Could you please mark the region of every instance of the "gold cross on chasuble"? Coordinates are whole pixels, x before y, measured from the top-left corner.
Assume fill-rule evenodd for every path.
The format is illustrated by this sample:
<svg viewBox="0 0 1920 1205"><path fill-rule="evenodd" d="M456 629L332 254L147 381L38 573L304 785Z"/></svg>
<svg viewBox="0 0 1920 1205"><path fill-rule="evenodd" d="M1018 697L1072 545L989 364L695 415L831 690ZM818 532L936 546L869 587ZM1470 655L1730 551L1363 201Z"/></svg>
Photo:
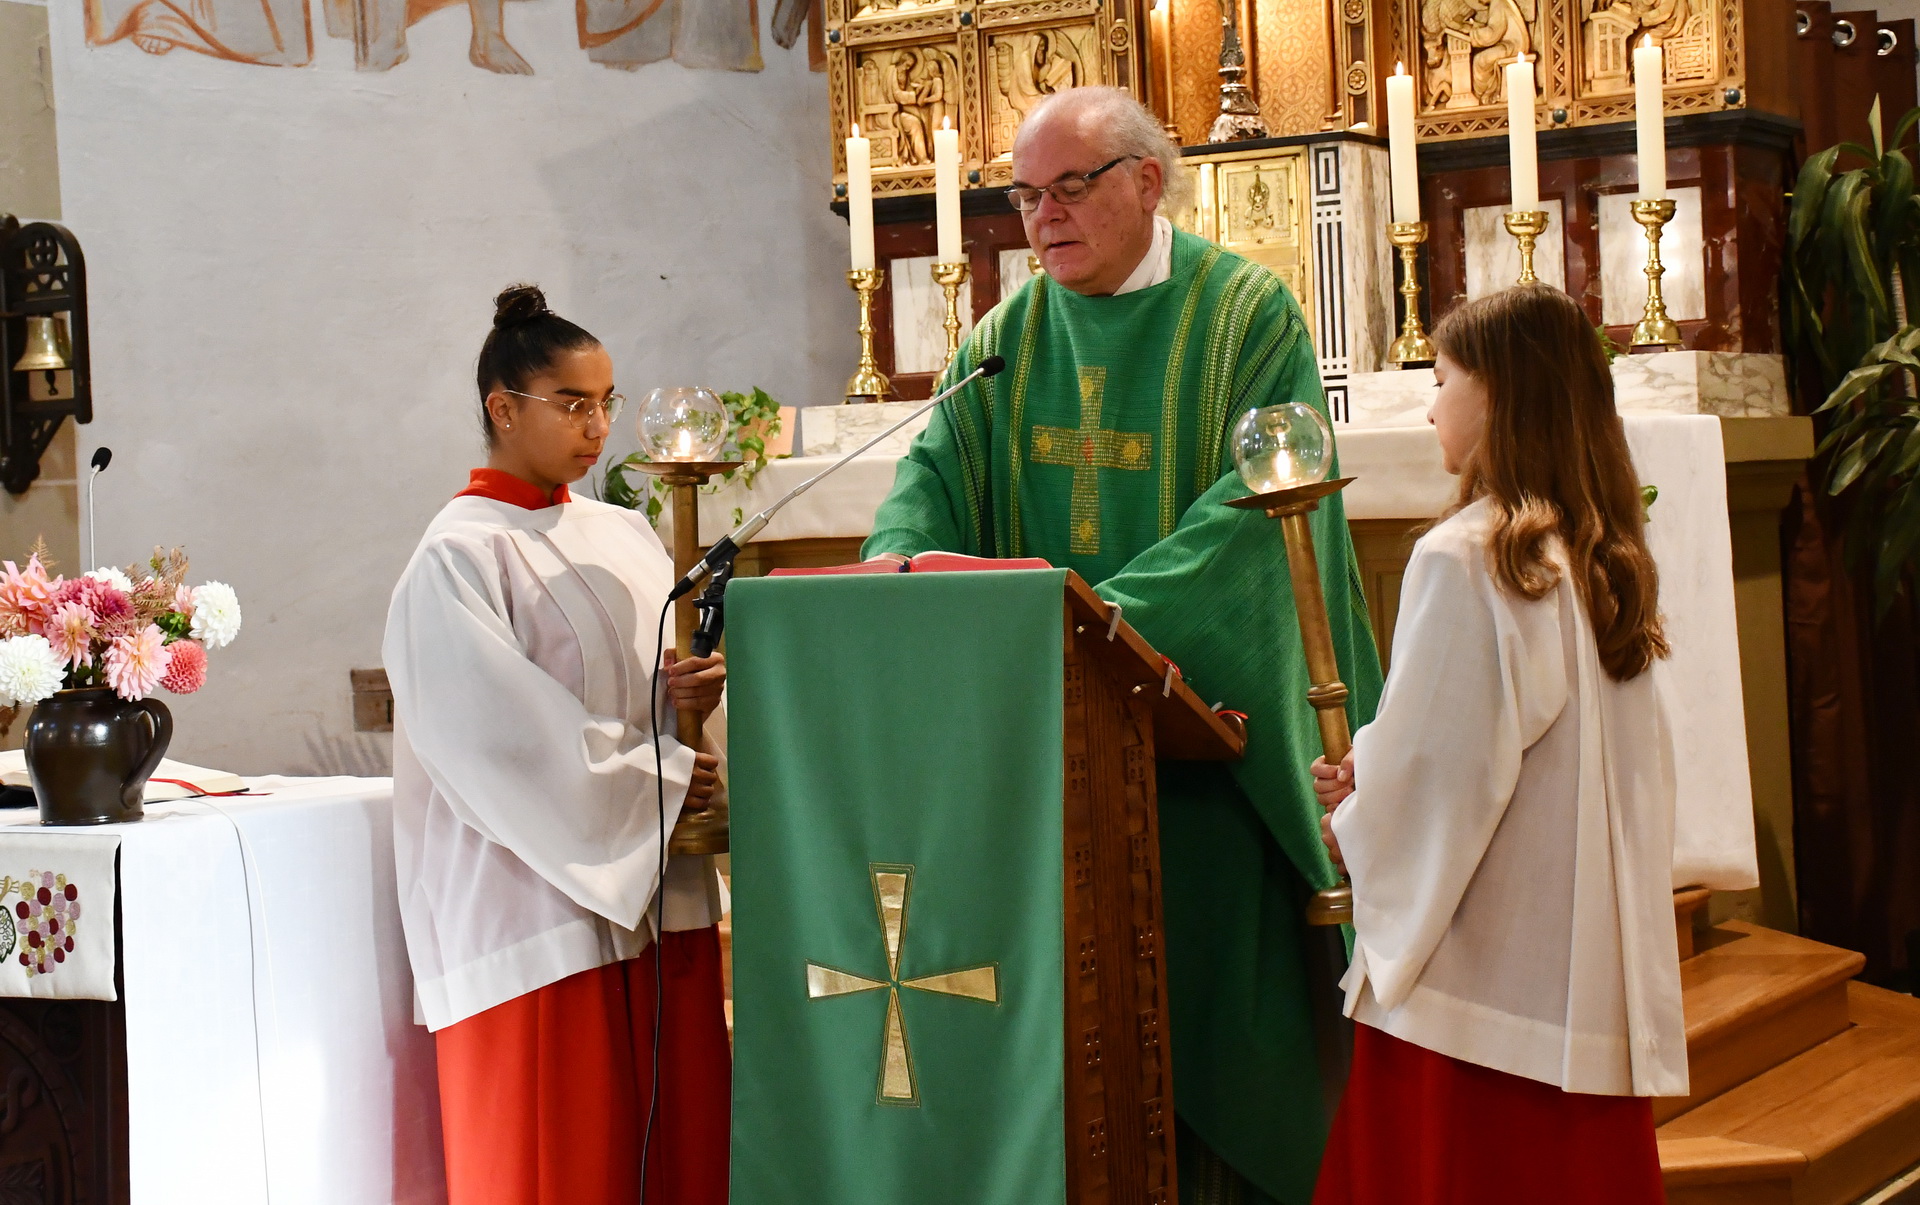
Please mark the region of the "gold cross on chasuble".
<svg viewBox="0 0 1920 1205"><path fill-rule="evenodd" d="M1149 433L1118 432L1102 429L1100 423L1104 397L1105 367L1080 367L1079 374L1081 426L1077 429L1037 426L1033 428L1030 459L1033 463L1069 466L1074 469L1070 505L1070 551L1077 555L1097 555L1100 550L1099 469L1146 470L1153 465L1153 436Z"/></svg>
<svg viewBox="0 0 1920 1205"><path fill-rule="evenodd" d="M887 963L887 981L876 980L810 962L806 964L808 997L817 1000L882 989L890 993L883 1033L882 1061L878 1097L880 1103L913 1106L919 1105L910 1047L900 1005L900 989L905 988L998 1003L997 967L990 964L901 981L898 972L905 939L913 866L907 865L870 864L869 868L882 931Z"/></svg>

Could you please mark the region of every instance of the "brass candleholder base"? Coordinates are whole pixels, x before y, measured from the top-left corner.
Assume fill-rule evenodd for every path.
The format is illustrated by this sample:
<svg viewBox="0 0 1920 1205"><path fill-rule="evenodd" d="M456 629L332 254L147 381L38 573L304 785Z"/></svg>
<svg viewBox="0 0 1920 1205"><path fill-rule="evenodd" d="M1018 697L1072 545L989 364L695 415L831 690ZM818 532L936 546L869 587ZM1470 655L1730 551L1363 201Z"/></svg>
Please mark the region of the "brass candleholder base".
<svg viewBox="0 0 1920 1205"><path fill-rule="evenodd" d="M673 524L674 561L677 574L685 575L701 557L698 526L697 489L715 476L739 467L741 462L656 461L640 463L636 467L673 487L669 501ZM669 838L668 851L674 854L712 855L728 853L731 844L728 810L724 804L700 809L682 811ZM691 592L675 602L675 658L691 656L691 642L698 620ZM698 749L703 741L702 724L691 712L677 712L676 738L684 745Z"/></svg>
<svg viewBox="0 0 1920 1205"><path fill-rule="evenodd" d="M1642 317L1632 330L1630 347L1675 347L1682 343L1680 332L1669 316L1664 303L1661 284L1664 268L1659 254L1663 227L1674 217L1677 202L1670 198L1632 201L1631 208L1634 219L1644 227L1649 247L1645 272L1648 282L1648 293Z"/></svg>
<svg viewBox="0 0 1920 1205"><path fill-rule="evenodd" d="M1503 221L1506 229L1518 242L1521 258L1521 272L1515 284L1539 283L1534 268L1534 255L1537 238L1548 229L1550 219L1548 212L1541 210L1513 211L1504 215Z"/></svg>
<svg viewBox="0 0 1920 1205"><path fill-rule="evenodd" d="M1354 478L1342 478L1231 500L1228 505L1243 509L1258 509L1279 520L1287 552L1291 586L1311 683L1306 696L1316 712L1325 761L1338 765L1352 747L1345 705L1350 691L1339 679L1339 669L1330 629L1309 517L1321 499L1342 490ZM1310 925L1325 926L1353 923L1351 887L1344 880L1334 887L1317 891L1307 907L1306 919Z"/></svg>
<svg viewBox="0 0 1920 1205"><path fill-rule="evenodd" d="M879 370L873 349L873 296L885 279L884 270L875 268L850 270L847 274L849 285L858 293L860 314L857 330L861 341L861 353L857 369L847 383L845 403L875 402L882 400L891 392L890 380Z"/></svg>
<svg viewBox="0 0 1920 1205"><path fill-rule="evenodd" d="M970 278L970 263L964 261L936 262L931 265L932 278L944 291L946 310L943 325L946 336L946 352L941 371L951 364L959 349L962 324L959 305L961 288Z"/></svg>
<svg viewBox="0 0 1920 1205"><path fill-rule="evenodd" d="M1269 134L1262 118L1256 98L1243 78L1246 74L1246 60L1233 7L1237 0L1221 0L1223 31L1218 73L1220 80L1219 112L1208 134L1209 144L1268 138Z"/></svg>
<svg viewBox="0 0 1920 1205"><path fill-rule="evenodd" d="M1404 305L1404 315L1401 333L1389 348L1389 361L1401 365L1425 365L1435 360L1436 348L1421 324L1419 308L1420 287L1417 272L1417 249L1426 242L1429 232L1428 224L1423 221L1391 223L1388 228L1389 242L1399 250L1402 269L1402 280L1399 289Z"/></svg>

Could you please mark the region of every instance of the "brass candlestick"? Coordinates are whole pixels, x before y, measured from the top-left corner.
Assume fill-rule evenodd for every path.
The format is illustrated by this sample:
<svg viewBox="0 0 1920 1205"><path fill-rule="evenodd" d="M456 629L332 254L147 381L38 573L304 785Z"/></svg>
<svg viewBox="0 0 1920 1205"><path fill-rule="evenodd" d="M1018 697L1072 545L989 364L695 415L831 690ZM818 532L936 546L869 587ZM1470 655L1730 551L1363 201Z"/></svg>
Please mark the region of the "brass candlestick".
<svg viewBox="0 0 1920 1205"><path fill-rule="evenodd" d="M1268 134L1254 94L1243 78L1246 74L1246 58L1237 27L1236 0L1220 0L1223 25L1222 43L1218 72L1220 79L1219 113L1208 134L1208 143L1218 143L1268 138Z"/></svg>
<svg viewBox="0 0 1920 1205"><path fill-rule="evenodd" d="M1672 198L1635 200L1631 204L1632 216L1644 227L1648 244L1648 257L1645 272L1648 282L1648 293L1642 317L1633 328L1630 347L1678 347L1682 341L1677 325L1670 319L1664 304L1661 285L1664 269L1660 256L1662 229L1675 215L1676 203Z"/></svg>
<svg viewBox="0 0 1920 1205"><path fill-rule="evenodd" d="M671 486L670 507L673 525L673 550L676 573L684 576L700 560L697 490L713 477L741 466L739 462L653 461L635 466ZM726 805L681 811L668 843L669 853L710 855L729 852L729 819ZM692 593L675 601L675 646L677 659L692 656L691 643L698 620ZM692 712L678 711L676 735L681 744L698 749L703 741L702 721Z"/></svg>
<svg viewBox="0 0 1920 1205"><path fill-rule="evenodd" d="M1231 500L1228 505L1244 509L1258 509L1279 520L1287 552L1292 592L1310 678L1307 698L1316 711L1325 761L1336 766L1345 758L1352 744L1345 706L1350 691L1339 679L1339 668L1333 644L1309 516L1320 500L1341 490L1354 479L1342 478ZM1352 891L1345 879L1337 886L1317 891L1308 905L1306 920L1313 926L1352 924Z"/></svg>
<svg viewBox="0 0 1920 1205"><path fill-rule="evenodd" d="M1534 254L1536 241L1549 227L1549 214L1543 210L1513 211L1506 214L1503 219L1506 230L1518 241L1521 258L1521 272L1516 284L1526 284L1539 283L1534 268Z"/></svg>
<svg viewBox="0 0 1920 1205"><path fill-rule="evenodd" d="M951 262L934 262L931 267L933 279L944 291L946 310L943 325L946 336L946 352L941 371L951 364L960 346L961 320L959 302L961 287L970 279L970 264L963 260Z"/></svg>
<svg viewBox="0 0 1920 1205"><path fill-rule="evenodd" d="M890 393L891 387L887 377L880 371L873 350L873 296L886 278L883 269L853 269L846 274L849 285L858 293L860 314L857 330L861 341L861 353L858 367L847 384L845 402L850 403L881 401Z"/></svg>
<svg viewBox="0 0 1920 1205"><path fill-rule="evenodd" d="M1417 275L1417 249L1428 239L1429 227L1425 221L1391 223L1388 228L1389 240L1399 251L1402 268L1402 280L1399 291L1403 299L1405 313L1400 336L1392 344L1389 351L1389 361L1400 365L1432 363L1436 354L1435 346L1424 330L1419 314L1419 295L1421 291Z"/></svg>

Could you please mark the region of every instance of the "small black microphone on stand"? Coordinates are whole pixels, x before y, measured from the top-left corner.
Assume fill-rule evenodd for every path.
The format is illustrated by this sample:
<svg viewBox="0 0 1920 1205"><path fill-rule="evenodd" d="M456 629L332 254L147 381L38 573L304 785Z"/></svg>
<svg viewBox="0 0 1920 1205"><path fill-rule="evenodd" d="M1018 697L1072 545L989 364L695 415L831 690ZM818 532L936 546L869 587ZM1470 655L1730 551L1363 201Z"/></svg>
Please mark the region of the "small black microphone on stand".
<svg viewBox="0 0 1920 1205"><path fill-rule="evenodd" d="M87 565L93 568L99 568L95 558L97 549L95 538L94 503L93 484L96 477L107 468L113 456L110 448L103 446L97 449L90 460L91 467L87 483L88 543L86 558Z"/></svg>

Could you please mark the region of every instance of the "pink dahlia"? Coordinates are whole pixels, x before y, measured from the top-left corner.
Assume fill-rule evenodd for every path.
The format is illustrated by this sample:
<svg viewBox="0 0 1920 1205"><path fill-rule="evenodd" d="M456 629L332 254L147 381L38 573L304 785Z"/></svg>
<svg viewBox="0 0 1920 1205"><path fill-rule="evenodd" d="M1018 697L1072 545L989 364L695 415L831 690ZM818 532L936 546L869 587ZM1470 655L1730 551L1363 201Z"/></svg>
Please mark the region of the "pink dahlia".
<svg viewBox="0 0 1920 1205"><path fill-rule="evenodd" d="M74 668L90 665L92 658L92 643L96 634L96 616L84 603L73 601L58 603L47 621L45 634L55 654Z"/></svg>
<svg viewBox="0 0 1920 1205"><path fill-rule="evenodd" d="M157 626L150 624L135 635L114 637L104 659L105 675L110 686L124 699L136 701L150 694L166 672L170 658L166 648L164 634Z"/></svg>
<svg viewBox="0 0 1920 1205"><path fill-rule="evenodd" d="M20 622L30 626L44 623L52 608L54 597L64 584L61 578L49 578L36 555L23 571L13 561L5 561L0 572L0 617Z"/></svg>
<svg viewBox="0 0 1920 1205"><path fill-rule="evenodd" d="M172 610L185 618L191 619L194 612L193 590L183 583L176 588Z"/></svg>
<svg viewBox="0 0 1920 1205"><path fill-rule="evenodd" d="M90 577L82 577L65 582L55 596L55 605L73 602L83 605L100 621L119 619L132 614L132 603L128 595L106 580Z"/></svg>
<svg viewBox="0 0 1920 1205"><path fill-rule="evenodd" d="M170 657L165 675L160 680L160 684L173 694L191 694L203 686L206 680L207 658L203 645L193 640L179 640L168 646Z"/></svg>

